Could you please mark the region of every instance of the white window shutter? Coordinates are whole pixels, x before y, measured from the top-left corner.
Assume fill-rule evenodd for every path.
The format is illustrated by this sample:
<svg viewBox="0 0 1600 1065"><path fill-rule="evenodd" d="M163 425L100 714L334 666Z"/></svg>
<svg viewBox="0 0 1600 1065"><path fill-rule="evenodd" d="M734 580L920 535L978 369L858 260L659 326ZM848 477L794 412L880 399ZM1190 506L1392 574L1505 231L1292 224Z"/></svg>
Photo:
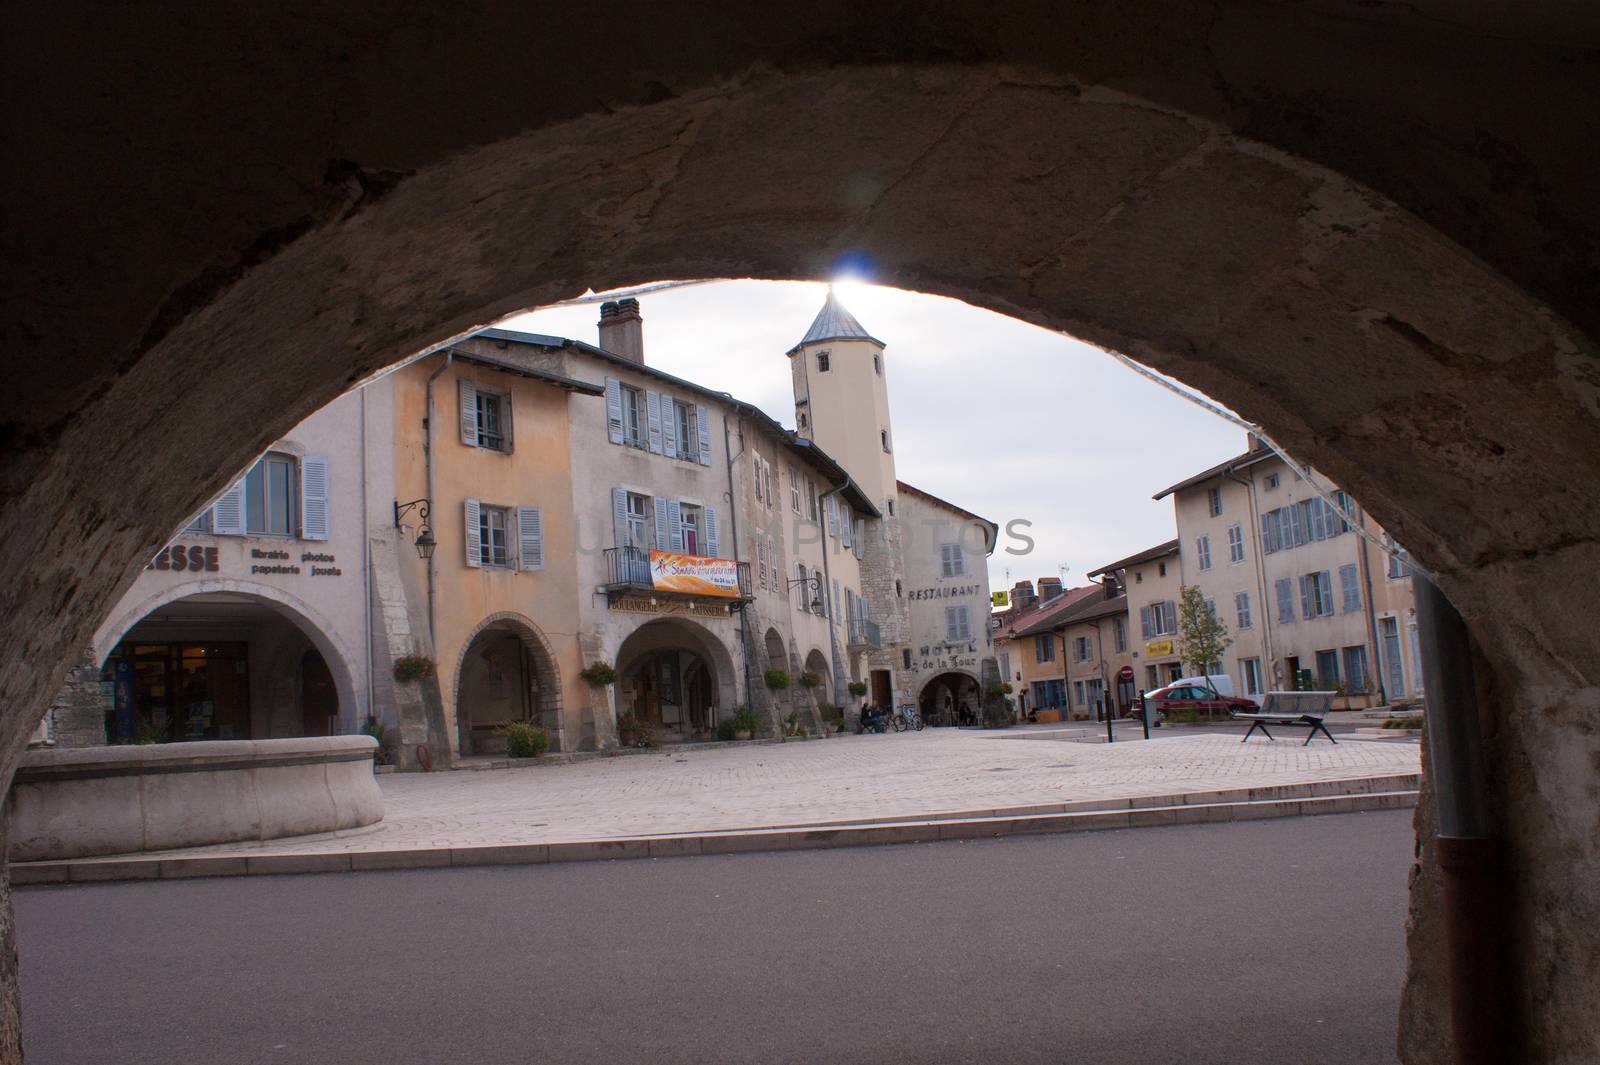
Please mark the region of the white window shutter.
<svg viewBox="0 0 1600 1065"><path fill-rule="evenodd" d="M696 423L698 430L698 461L701 466L711 466L711 445L709 412L705 405L697 405Z"/></svg>
<svg viewBox="0 0 1600 1065"><path fill-rule="evenodd" d="M659 399L665 454L675 458L678 454L676 402L671 398L663 394Z"/></svg>
<svg viewBox="0 0 1600 1065"><path fill-rule="evenodd" d="M1302 575L1299 579L1303 619L1309 619L1314 617L1312 599L1313 594L1311 582L1315 575Z"/></svg>
<svg viewBox="0 0 1600 1065"><path fill-rule="evenodd" d="M952 642L956 640L956 608L952 606L946 606L945 610L946 622L946 642Z"/></svg>
<svg viewBox="0 0 1600 1065"><path fill-rule="evenodd" d="M614 444L620 444L624 441L621 384L618 379L608 376L605 380L605 397L608 437L609 441Z"/></svg>
<svg viewBox="0 0 1600 1065"><path fill-rule="evenodd" d="M667 522L669 542L669 550L675 552L682 552L684 548L682 532L682 509L681 502L677 500L668 500L668 507Z"/></svg>
<svg viewBox="0 0 1600 1065"><path fill-rule="evenodd" d="M839 620L837 613L838 605L841 600L840 582L837 578L832 581L832 598L829 604L829 613L830 619L836 622Z"/></svg>
<svg viewBox="0 0 1600 1065"><path fill-rule="evenodd" d="M706 549L709 557L720 557L718 525L717 520L717 514L715 508L708 506L703 510L706 529Z"/></svg>
<svg viewBox="0 0 1600 1065"><path fill-rule="evenodd" d="M474 447L478 445L476 390L475 383L462 377L458 380L460 436L463 445Z"/></svg>
<svg viewBox="0 0 1600 1065"><path fill-rule="evenodd" d="M669 550L669 501L666 497L654 496L653 504L655 535L653 545L655 549L664 551Z"/></svg>
<svg viewBox="0 0 1600 1065"><path fill-rule="evenodd" d="M661 397L655 392L645 392L647 424L647 446L649 451L654 454L662 454L663 448Z"/></svg>
<svg viewBox="0 0 1600 1065"><path fill-rule="evenodd" d="M629 546L629 533L627 504L628 494L625 488L615 487L612 491L612 497L614 532L614 543L617 548L623 548Z"/></svg>
<svg viewBox="0 0 1600 1065"><path fill-rule="evenodd" d="M839 536L838 515L838 506L837 497L830 494L827 498L827 525L829 534L835 537Z"/></svg>
<svg viewBox="0 0 1600 1065"><path fill-rule="evenodd" d="M756 562L758 585L763 588L767 585L766 550L765 542L757 541L756 546Z"/></svg>
<svg viewBox="0 0 1600 1065"><path fill-rule="evenodd" d="M321 454L304 456L300 464L301 510L301 537L308 540L328 540L330 535L329 524L329 457Z"/></svg>
<svg viewBox="0 0 1600 1065"><path fill-rule="evenodd" d="M464 501L465 560L467 567L478 568L482 566L482 552L480 518L480 501L468 498Z"/></svg>
<svg viewBox="0 0 1600 1065"><path fill-rule="evenodd" d="M854 551L858 561L864 557L864 545L865 519L857 519L855 526L855 530L853 542Z"/></svg>
<svg viewBox="0 0 1600 1065"><path fill-rule="evenodd" d="M542 570L544 566L544 555L542 513L542 507L517 507L517 514L520 569L525 570Z"/></svg>
<svg viewBox="0 0 1600 1065"><path fill-rule="evenodd" d="M241 536L245 534L244 483L242 479L227 490L212 507L212 532L217 535Z"/></svg>

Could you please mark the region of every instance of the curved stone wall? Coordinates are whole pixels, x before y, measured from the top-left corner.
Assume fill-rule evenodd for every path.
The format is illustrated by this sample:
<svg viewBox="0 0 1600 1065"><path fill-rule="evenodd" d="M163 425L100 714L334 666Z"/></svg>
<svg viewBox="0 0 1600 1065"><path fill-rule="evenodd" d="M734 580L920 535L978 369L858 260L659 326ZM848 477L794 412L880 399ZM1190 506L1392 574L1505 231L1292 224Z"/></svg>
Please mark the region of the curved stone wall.
<svg viewBox="0 0 1600 1065"><path fill-rule="evenodd" d="M248 741L219 741L32 751L24 756L6 802L12 861L49 860L276 838L364 826L383 819L383 801L373 773L374 739L361 735Z"/></svg>

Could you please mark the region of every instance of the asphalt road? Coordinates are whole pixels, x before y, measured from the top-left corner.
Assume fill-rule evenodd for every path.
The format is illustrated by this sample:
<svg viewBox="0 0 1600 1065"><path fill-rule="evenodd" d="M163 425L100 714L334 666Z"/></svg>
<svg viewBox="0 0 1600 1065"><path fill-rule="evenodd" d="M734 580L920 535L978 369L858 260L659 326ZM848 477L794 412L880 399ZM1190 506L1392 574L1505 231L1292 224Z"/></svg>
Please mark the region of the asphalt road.
<svg viewBox="0 0 1600 1065"><path fill-rule="evenodd" d="M29 1065L116 1063L500 1063L915 1062L1240 1065L1392 1063L1403 954L1402 925L1411 841L1410 812L1386 812L975 842L546 866L25 888L16 893Z"/></svg>

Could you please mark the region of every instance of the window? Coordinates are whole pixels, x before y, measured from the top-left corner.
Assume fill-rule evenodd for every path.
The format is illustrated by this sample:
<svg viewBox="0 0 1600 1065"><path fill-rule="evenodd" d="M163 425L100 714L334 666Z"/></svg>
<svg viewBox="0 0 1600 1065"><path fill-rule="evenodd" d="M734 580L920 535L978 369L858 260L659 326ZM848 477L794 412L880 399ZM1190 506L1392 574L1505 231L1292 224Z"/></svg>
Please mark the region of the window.
<svg viewBox="0 0 1600 1065"><path fill-rule="evenodd" d="M1151 690L1161 686L1158 667L1154 665L1150 665L1146 667L1146 690Z"/></svg>
<svg viewBox="0 0 1600 1065"><path fill-rule="evenodd" d="M1052 634L1046 633L1035 636L1035 657L1037 663L1049 663L1054 661L1054 640Z"/></svg>
<svg viewBox="0 0 1600 1065"><path fill-rule="evenodd" d="M1135 584L1142 583L1143 579L1143 575L1142 570L1136 570L1135 573Z"/></svg>
<svg viewBox="0 0 1600 1065"><path fill-rule="evenodd" d="M1034 709L1064 709L1066 689L1064 680L1058 679L1031 682Z"/></svg>
<svg viewBox="0 0 1600 1065"><path fill-rule="evenodd" d="M803 412L799 414L798 421L800 430L808 428L808 416Z"/></svg>
<svg viewBox="0 0 1600 1065"><path fill-rule="evenodd" d="M949 606L945 607L948 642L959 642L971 640L971 634L969 616L969 607L965 605L959 606Z"/></svg>
<svg viewBox="0 0 1600 1065"><path fill-rule="evenodd" d="M1215 599L1213 598L1205 598L1203 602L1204 609L1211 620L1215 621L1217 617Z"/></svg>
<svg viewBox="0 0 1600 1065"><path fill-rule="evenodd" d="M1143 638L1147 639L1174 634L1177 630L1175 602L1171 601L1163 601L1140 607Z"/></svg>
<svg viewBox="0 0 1600 1065"><path fill-rule="evenodd" d="M297 530L298 518L296 507L296 463L292 457L270 452L250 468L244 479L244 531L255 535L294 536Z"/></svg>
<svg viewBox="0 0 1600 1065"><path fill-rule="evenodd" d="M702 550L704 540L701 507L688 504L681 504L680 509L681 515L680 522L683 553L691 555L703 555L707 553Z"/></svg>
<svg viewBox="0 0 1600 1065"><path fill-rule="evenodd" d="M818 507L815 484L811 478L807 478L805 484L808 518L814 522L818 520Z"/></svg>
<svg viewBox="0 0 1600 1065"><path fill-rule="evenodd" d="M1244 552L1242 530L1241 526L1236 523L1228 527L1229 558L1231 563L1241 563L1244 559Z"/></svg>
<svg viewBox="0 0 1600 1065"><path fill-rule="evenodd" d="M624 385L620 389L622 412L622 442L628 446L642 449L646 447L646 437L645 404L641 390Z"/></svg>
<svg viewBox="0 0 1600 1065"><path fill-rule="evenodd" d="M1269 491L1278 489L1280 482L1280 475L1276 473L1272 473L1267 475L1265 479L1265 489Z"/></svg>
<svg viewBox="0 0 1600 1065"><path fill-rule="evenodd" d="M1335 613L1333 601L1331 577L1329 571L1321 571L1300 576L1300 583L1302 606L1302 616L1307 619L1331 615Z"/></svg>
<svg viewBox="0 0 1600 1065"><path fill-rule="evenodd" d="M1368 670L1367 648L1363 645L1343 647L1343 659L1346 685L1353 691L1365 691L1369 689L1371 680Z"/></svg>
<svg viewBox="0 0 1600 1065"><path fill-rule="evenodd" d="M1082 680L1074 682L1073 688L1077 705L1083 707L1087 705L1086 702L1084 682Z"/></svg>
<svg viewBox="0 0 1600 1065"><path fill-rule="evenodd" d="M690 404L671 402L672 412L671 416L674 417L676 450L674 454L677 458L696 462L699 453L698 444L698 427L695 407Z"/></svg>
<svg viewBox="0 0 1600 1065"><path fill-rule="evenodd" d="M1088 636L1076 636L1073 641L1074 661L1080 663L1087 662L1091 656L1090 643Z"/></svg>
<svg viewBox="0 0 1600 1065"><path fill-rule="evenodd" d="M1236 628L1243 630L1252 628L1252 618L1248 591L1236 593L1235 600L1237 620Z"/></svg>
<svg viewBox="0 0 1600 1065"><path fill-rule="evenodd" d="M1117 653L1127 652L1127 641L1126 624L1123 618L1116 616L1113 620L1113 634L1114 648Z"/></svg>
<svg viewBox="0 0 1600 1065"><path fill-rule="evenodd" d="M648 502L646 496L635 493L626 493L625 532L627 543L619 546L627 546L642 550L648 549L650 542L648 530Z"/></svg>
<svg viewBox="0 0 1600 1065"><path fill-rule="evenodd" d="M1196 551L1198 567L1201 571L1209 570L1211 566L1211 556L1209 540L1209 536L1202 536L1197 538L1196 545Z"/></svg>
<svg viewBox="0 0 1600 1065"><path fill-rule="evenodd" d="M800 481L795 467L791 465L788 469L792 512L799 515L801 508Z"/></svg>
<svg viewBox="0 0 1600 1065"><path fill-rule="evenodd" d="M1287 624L1294 620L1293 601L1293 592L1291 579L1285 578L1276 581L1275 588L1278 610L1278 623Z"/></svg>
<svg viewBox="0 0 1600 1065"><path fill-rule="evenodd" d="M1208 490L1208 503L1210 516L1220 516L1222 513L1222 501L1220 487L1213 487Z"/></svg>
<svg viewBox="0 0 1600 1065"><path fill-rule="evenodd" d="M1389 580L1398 580L1411 576L1411 569L1406 563L1407 553L1386 536L1385 543L1388 549L1387 560L1387 575Z"/></svg>
<svg viewBox="0 0 1600 1065"><path fill-rule="evenodd" d="M961 576L965 574L964 554L960 542L941 544L941 577L948 577Z"/></svg>
<svg viewBox="0 0 1600 1065"><path fill-rule="evenodd" d="M831 355L831 351L825 350L817 353L817 364L819 373L825 373L830 371Z"/></svg>
<svg viewBox="0 0 1600 1065"><path fill-rule="evenodd" d="M762 469L763 463L760 455L752 452L752 477L754 496L759 501L763 499L763 484Z"/></svg>
<svg viewBox="0 0 1600 1065"><path fill-rule="evenodd" d="M1316 650L1316 682L1320 690L1331 690L1337 688L1340 682L1339 673L1339 657L1337 651L1331 650Z"/></svg>
<svg viewBox="0 0 1600 1065"><path fill-rule="evenodd" d="M486 567L511 567L507 535L508 523L508 510L501 507L479 506L479 539L482 565Z"/></svg>
<svg viewBox="0 0 1600 1065"><path fill-rule="evenodd" d="M1242 693L1247 696L1262 694L1259 658L1239 658L1239 671Z"/></svg>
<svg viewBox="0 0 1600 1065"><path fill-rule="evenodd" d="M910 670L912 667L912 651L908 648L902 649L903 668Z"/></svg>
<svg viewBox="0 0 1600 1065"><path fill-rule="evenodd" d="M889 442L887 429L883 430L880 430L880 437L882 449L885 453L890 453L891 450Z"/></svg>
<svg viewBox="0 0 1600 1065"><path fill-rule="evenodd" d="M1346 613L1355 612L1361 610L1361 600L1358 573L1358 567L1354 564L1348 564L1340 567L1340 579L1342 599L1342 611Z"/></svg>
<svg viewBox="0 0 1600 1065"><path fill-rule="evenodd" d="M881 356L877 354L874 354L873 359L874 369L876 374L881 376L882 371L881 364Z"/></svg>
<svg viewBox="0 0 1600 1065"><path fill-rule="evenodd" d="M1000 672L1003 679L1009 681L1012 677L1010 657L1009 652L1002 652L1000 656Z"/></svg>
<svg viewBox="0 0 1600 1065"><path fill-rule="evenodd" d="M476 414L478 447L500 451L507 450L505 437L502 430L503 423L502 414L503 405L510 397L478 390L476 394Z"/></svg>
<svg viewBox="0 0 1600 1065"><path fill-rule="evenodd" d="M892 517L895 513L895 502L891 499L886 501L886 507L888 515Z"/></svg>
<svg viewBox="0 0 1600 1065"><path fill-rule="evenodd" d="M1164 577L1167 575L1167 565L1163 562L1158 564L1158 577Z"/></svg>
<svg viewBox="0 0 1600 1065"><path fill-rule="evenodd" d="M897 598L903 598L904 595L902 581L897 579L895 583L896 594Z"/></svg>

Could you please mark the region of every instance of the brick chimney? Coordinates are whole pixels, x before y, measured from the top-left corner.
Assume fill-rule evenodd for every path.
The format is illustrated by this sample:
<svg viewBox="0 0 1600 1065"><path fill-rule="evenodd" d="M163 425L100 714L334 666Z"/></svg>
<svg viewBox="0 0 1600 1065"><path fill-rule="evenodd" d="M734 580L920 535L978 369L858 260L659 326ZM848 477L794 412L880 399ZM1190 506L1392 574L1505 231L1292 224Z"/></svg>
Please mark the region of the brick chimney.
<svg viewBox="0 0 1600 1065"><path fill-rule="evenodd" d="M621 300L604 302L601 306L598 328L598 346L605 351L622 356L642 365L644 361L642 339L642 320L637 299L627 298Z"/></svg>
<svg viewBox="0 0 1600 1065"><path fill-rule="evenodd" d="M1039 599L1043 603L1047 603L1064 594L1060 577L1045 577L1038 580Z"/></svg>
<svg viewBox="0 0 1600 1065"><path fill-rule="evenodd" d="M1011 602L1014 609L1027 609L1031 607L1038 601L1031 581L1024 580L1014 583L1011 592Z"/></svg>

